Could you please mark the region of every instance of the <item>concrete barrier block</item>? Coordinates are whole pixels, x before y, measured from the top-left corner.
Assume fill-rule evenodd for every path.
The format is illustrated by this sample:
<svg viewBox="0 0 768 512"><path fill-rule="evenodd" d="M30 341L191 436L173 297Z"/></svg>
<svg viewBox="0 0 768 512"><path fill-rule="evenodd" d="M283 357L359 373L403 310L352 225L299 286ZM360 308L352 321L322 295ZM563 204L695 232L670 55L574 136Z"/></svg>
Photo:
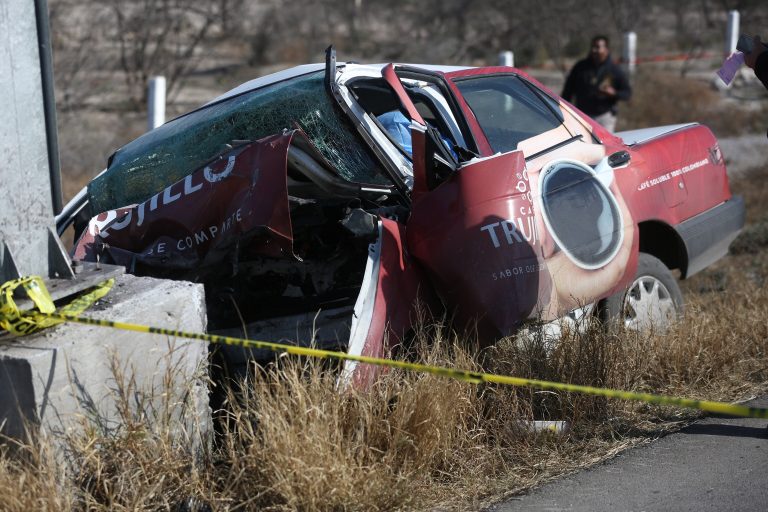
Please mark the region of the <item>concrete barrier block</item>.
<svg viewBox="0 0 768 512"><path fill-rule="evenodd" d="M207 344L200 341L170 338L166 336L116 330L111 328L67 323L21 338L0 337L0 418L3 434L23 438L26 420L46 434L57 434L79 426L84 418L97 419L102 429L116 428L120 422L121 393L133 407L142 408L146 414L170 414L178 428L207 435L211 430L211 414L208 402L207 375ZM117 278L115 286L106 297L90 308L84 315L107 320L115 320L193 332L205 332L206 314L203 285L125 275Z"/></svg>

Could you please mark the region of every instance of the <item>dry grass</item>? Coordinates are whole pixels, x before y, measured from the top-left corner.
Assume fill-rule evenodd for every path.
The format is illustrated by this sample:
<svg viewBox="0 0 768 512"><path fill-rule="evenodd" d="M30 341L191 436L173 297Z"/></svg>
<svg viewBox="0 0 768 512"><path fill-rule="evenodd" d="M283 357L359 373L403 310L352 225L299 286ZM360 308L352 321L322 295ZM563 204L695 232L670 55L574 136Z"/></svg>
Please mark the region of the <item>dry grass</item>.
<svg viewBox="0 0 768 512"><path fill-rule="evenodd" d="M74 501L73 489L66 482L66 474L63 467L56 463L51 445L44 442L35 441L19 445L13 442L7 443L0 451L0 509L9 512L26 512L31 510L50 512L72 509Z"/></svg>
<svg viewBox="0 0 768 512"><path fill-rule="evenodd" d="M166 415L149 414L135 397L130 379L116 374L122 426L113 432L99 428L97 418L86 418L82 428L65 440L67 462L57 462L48 443L38 440L0 451L0 510L366 510L475 508L553 477L586 466L675 429L698 413L573 394L464 383L428 376L391 371L368 392L338 392L333 375L314 362L284 358L279 366L256 372L240 393L232 395L223 433L211 447L197 443ZM568 333L553 350L537 336L506 340L479 354L439 325L421 333L416 357L430 363L569 382L720 400L738 400L766 390L768 382L768 298L762 289L768 273L768 253L764 239L755 239L738 255L730 256L686 283L687 318L667 334L642 337L629 333L607 334L598 329ZM749 226L765 228L766 219L758 207L768 199L767 172L757 172L732 187L747 196ZM530 432L525 419L566 419L572 424L566 435Z"/></svg>

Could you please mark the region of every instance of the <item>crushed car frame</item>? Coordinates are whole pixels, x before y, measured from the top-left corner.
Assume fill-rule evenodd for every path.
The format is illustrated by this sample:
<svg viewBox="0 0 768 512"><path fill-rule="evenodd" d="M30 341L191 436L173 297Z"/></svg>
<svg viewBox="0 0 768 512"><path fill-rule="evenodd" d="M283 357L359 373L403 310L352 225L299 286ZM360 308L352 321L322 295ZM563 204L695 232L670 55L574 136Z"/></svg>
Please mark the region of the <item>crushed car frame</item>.
<svg viewBox="0 0 768 512"><path fill-rule="evenodd" d="M513 68L338 64L331 48L324 65L304 65L248 82L127 144L110 157L107 168L70 202L56 221L60 233L73 223L77 235L74 258L114 262L137 274L200 281L206 285L210 331L317 346L372 356L386 356L411 334L420 308L447 312L459 328L471 326L485 344L511 334L532 319L551 321L580 311L618 320L631 329L669 320L682 310L682 298L671 268L685 279L723 256L744 223L744 202L730 193L723 157L715 138L707 127L693 123L611 134L522 71ZM228 347L222 355L231 372L243 372L249 360L270 360L271 354ZM373 369L347 362L341 380L362 385L374 376Z"/></svg>

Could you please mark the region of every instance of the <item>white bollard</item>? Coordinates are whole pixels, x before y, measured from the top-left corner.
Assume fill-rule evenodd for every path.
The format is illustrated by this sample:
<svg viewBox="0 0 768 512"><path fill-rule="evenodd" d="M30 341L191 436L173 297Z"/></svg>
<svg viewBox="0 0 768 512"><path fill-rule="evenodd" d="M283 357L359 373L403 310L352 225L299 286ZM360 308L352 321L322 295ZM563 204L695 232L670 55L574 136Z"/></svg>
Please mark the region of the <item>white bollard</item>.
<svg viewBox="0 0 768 512"><path fill-rule="evenodd" d="M166 80L164 76L156 76L149 79L148 87L148 130L152 130L164 124L165 120L166 94Z"/></svg>
<svg viewBox="0 0 768 512"><path fill-rule="evenodd" d="M728 21L726 39L725 52L726 56L731 55L734 51L735 53L739 34L740 16L739 11L735 10L728 11Z"/></svg>
<svg viewBox="0 0 768 512"><path fill-rule="evenodd" d="M503 66L514 67L514 53L511 51L504 51L499 53L498 58L498 62L499 66Z"/></svg>
<svg viewBox="0 0 768 512"><path fill-rule="evenodd" d="M622 58L625 68L630 76L634 74L636 63L636 54L637 38L635 32L628 32L624 34L622 54Z"/></svg>

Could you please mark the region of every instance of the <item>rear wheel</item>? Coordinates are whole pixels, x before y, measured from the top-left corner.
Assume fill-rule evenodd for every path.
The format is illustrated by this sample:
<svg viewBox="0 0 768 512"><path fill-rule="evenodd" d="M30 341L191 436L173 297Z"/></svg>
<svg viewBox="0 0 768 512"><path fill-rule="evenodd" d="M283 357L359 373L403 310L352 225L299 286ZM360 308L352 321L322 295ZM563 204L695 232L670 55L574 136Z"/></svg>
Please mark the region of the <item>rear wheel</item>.
<svg viewBox="0 0 768 512"><path fill-rule="evenodd" d="M682 295L676 280L667 267L657 258L649 254L640 252L637 271L633 281L628 289L607 298L600 302L599 315L604 322L635 331L664 331L682 315L684 307Z"/></svg>

